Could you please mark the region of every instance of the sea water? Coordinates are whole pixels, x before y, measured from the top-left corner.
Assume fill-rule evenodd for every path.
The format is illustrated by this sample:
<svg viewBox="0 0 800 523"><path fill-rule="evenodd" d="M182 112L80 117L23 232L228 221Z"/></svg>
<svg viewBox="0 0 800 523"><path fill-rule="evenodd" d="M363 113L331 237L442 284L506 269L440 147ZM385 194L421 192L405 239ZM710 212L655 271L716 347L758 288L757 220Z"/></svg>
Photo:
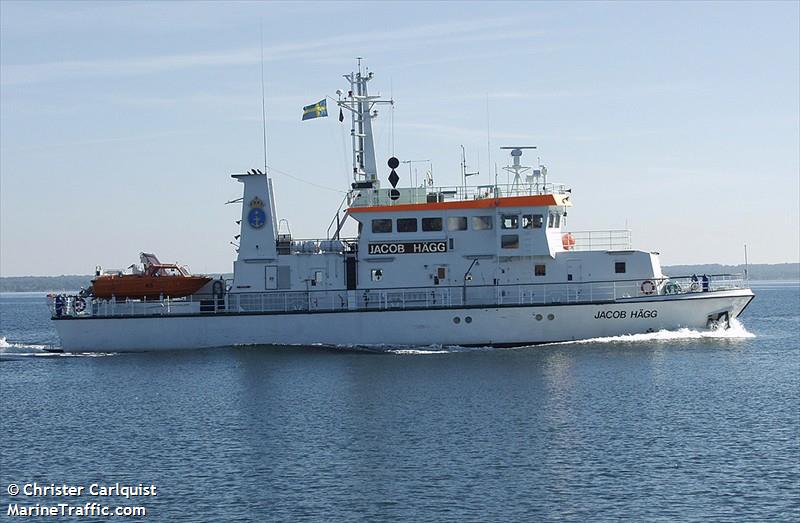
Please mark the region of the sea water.
<svg viewBox="0 0 800 523"><path fill-rule="evenodd" d="M83 496L66 500L74 504L141 505L148 511L144 521L299 521L608 521L800 521L800 286L796 283L754 283L755 299L731 330L711 333L688 330L616 337L504 350L454 347L382 348L258 347L139 354L53 355L45 351L59 346L42 294L0 294L0 509L5 519L10 504L63 503L65 498L9 495L9 485L44 485L153 487L157 494L139 498Z"/></svg>

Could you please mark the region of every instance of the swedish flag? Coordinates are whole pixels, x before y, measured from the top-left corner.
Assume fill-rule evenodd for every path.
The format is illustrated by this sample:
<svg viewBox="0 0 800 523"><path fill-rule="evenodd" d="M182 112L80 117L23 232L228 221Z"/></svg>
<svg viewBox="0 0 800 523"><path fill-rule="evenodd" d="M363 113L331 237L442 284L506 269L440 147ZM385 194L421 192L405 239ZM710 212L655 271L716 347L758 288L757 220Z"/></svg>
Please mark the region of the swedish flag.
<svg viewBox="0 0 800 523"><path fill-rule="evenodd" d="M310 119L321 117L328 117L327 108L327 100L323 99L317 103L303 107L303 113L302 120L304 121Z"/></svg>

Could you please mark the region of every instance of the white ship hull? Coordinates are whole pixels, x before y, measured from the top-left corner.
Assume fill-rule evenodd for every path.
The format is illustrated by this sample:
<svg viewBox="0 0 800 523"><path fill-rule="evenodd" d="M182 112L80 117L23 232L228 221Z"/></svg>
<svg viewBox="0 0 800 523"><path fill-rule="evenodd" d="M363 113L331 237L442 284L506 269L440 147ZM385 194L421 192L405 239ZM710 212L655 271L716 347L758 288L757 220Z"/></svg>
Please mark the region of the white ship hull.
<svg viewBox="0 0 800 523"><path fill-rule="evenodd" d="M221 347L237 345L365 345L414 346L437 345L485 346L514 346L685 328L706 330L710 318L722 315L735 319L754 297L749 288L680 295L639 298L605 304L518 305L503 307L475 307L442 309L232 314L195 314L148 317L69 317L55 322L65 352L98 352L147 351Z"/></svg>

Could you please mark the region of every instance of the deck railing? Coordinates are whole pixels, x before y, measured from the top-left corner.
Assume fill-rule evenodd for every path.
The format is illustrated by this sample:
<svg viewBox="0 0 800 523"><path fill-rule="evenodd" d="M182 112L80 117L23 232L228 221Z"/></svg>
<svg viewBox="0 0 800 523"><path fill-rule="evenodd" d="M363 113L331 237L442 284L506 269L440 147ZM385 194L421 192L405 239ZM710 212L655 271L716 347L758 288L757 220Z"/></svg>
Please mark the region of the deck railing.
<svg viewBox="0 0 800 523"><path fill-rule="evenodd" d="M442 186L404 187L398 189L399 195L394 201L389 196L388 190L356 189L349 192L347 198L349 207L357 207L385 205L419 204L429 202L461 201L518 196L528 196L546 194L562 194L567 192L568 188L565 184L555 183L521 183L516 184Z"/></svg>
<svg viewBox="0 0 800 523"><path fill-rule="evenodd" d="M361 290L281 291L242 293L229 293L223 296L207 296L147 301L131 300L120 302L71 296L61 297L60 309L54 297L50 301L52 317L73 316L115 317L124 316L203 315L208 314L318 312L368 310L427 309L462 307L487 307L517 305L612 303L657 296L708 292L745 288L745 282L739 275L712 275L707 282L689 277L633 280L502 285L473 285L418 287Z"/></svg>
<svg viewBox="0 0 800 523"><path fill-rule="evenodd" d="M630 250L632 246L631 231L626 229L624 230L611 230L575 231L565 232L566 235L570 235L575 242L573 247L568 250L581 251L597 251Z"/></svg>

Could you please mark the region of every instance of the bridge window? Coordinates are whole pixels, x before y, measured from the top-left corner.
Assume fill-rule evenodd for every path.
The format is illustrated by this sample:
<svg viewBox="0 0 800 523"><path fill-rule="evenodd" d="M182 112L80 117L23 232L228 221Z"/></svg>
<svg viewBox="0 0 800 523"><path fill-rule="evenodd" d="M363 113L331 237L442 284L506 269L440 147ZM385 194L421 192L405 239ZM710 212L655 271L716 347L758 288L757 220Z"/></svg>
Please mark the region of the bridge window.
<svg viewBox="0 0 800 523"><path fill-rule="evenodd" d="M443 227L443 222L442 218L435 217L433 218L422 218L422 230L427 232L434 231L442 231Z"/></svg>
<svg viewBox="0 0 800 523"><path fill-rule="evenodd" d="M501 218L501 225L502 229L518 229L518 215L507 215L503 214Z"/></svg>
<svg viewBox="0 0 800 523"><path fill-rule="evenodd" d="M467 217L448 217L447 221L448 225L448 231L460 231L467 230Z"/></svg>
<svg viewBox="0 0 800 523"><path fill-rule="evenodd" d="M537 276L545 276L546 274L546 265L544 264L536 264L534 267L534 275Z"/></svg>
<svg viewBox="0 0 800 523"><path fill-rule="evenodd" d="M515 249L519 248L519 237L516 233L511 235L501 235L501 247L504 249Z"/></svg>
<svg viewBox="0 0 800 523"><path fill-rule="evenodd" d="M392 226L392 219L372 219L372 233L391 233L393 229Z"/></svg>
<svg viewBox="0 0 800 523"><path fill-rule="evenodd" d="M402 218L397 220L397 232L417 232L417 218Z"/></svg>
<svg viewBox="0 0 800 523"><path fill-rule="evenodd" d="M493 227L493 216L472 216L472 230L491 230Z"/></svg>
<svg viewBox="0 0 800 523"><path fill-rule="evenodd" d="M626 262L615 262L615 273L620 274L622 273L626 273Z"/></svg>
<svg viewBox="0 0 800 523"><path fill-rule="evenodd" d="M543 215L539 214L527 214L523 216L523 229L541 229L543 225Z"/></svg>

